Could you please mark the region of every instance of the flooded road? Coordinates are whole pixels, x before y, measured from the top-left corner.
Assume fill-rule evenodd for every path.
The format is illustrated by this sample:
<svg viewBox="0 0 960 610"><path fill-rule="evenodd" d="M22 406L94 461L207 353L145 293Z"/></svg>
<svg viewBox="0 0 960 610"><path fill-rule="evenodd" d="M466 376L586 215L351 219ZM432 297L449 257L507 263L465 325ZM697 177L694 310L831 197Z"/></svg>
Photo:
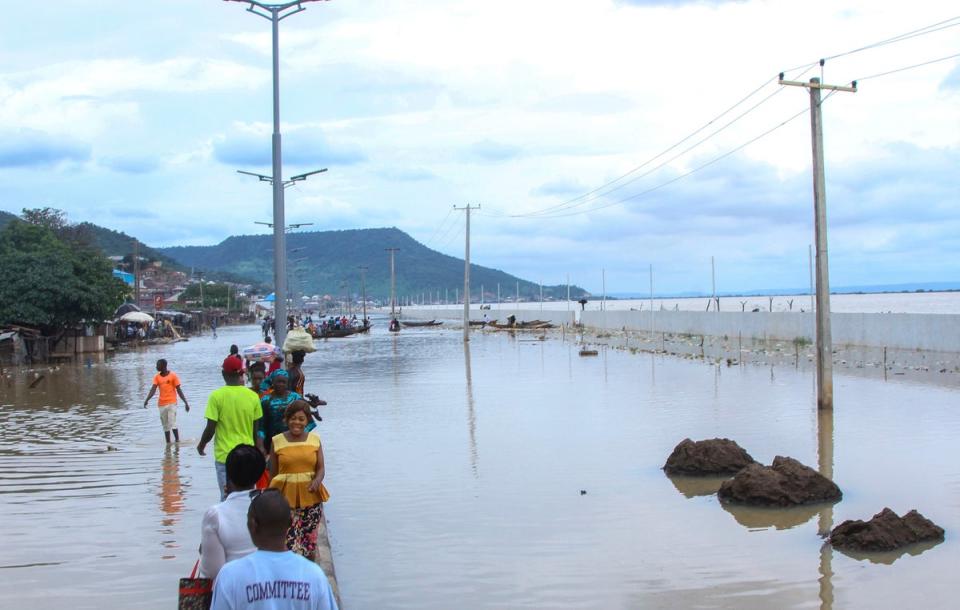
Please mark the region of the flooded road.
<svg viewBox="0 0 960 610"><path fill-rule="evenodd" d="M837 375L835 417L818 423L812 375L789 367L719 367L698 361L604 349L596 358L580 358L574 342L503 333L475 333L466 351L457 329L411 329L389 336L381 322L370 336L321 342L305 364L307 389L330 401L319 430L324 441L331 501L325 505L344 608L805 608L952 607L957 602L953 577L960 553L952 535L960 529L960 466L953 449L960 430L960 394L955 389ZM222 383L218 366L230 345L257 341L257 328L246 326L162 348L117 354L106 361L62 366L29 389L33 374L0 380L0 599L1 607L63 608L170 608L175 604L177 578L188 573L196 557L201 513L217 499L212 458L195 454L207 394ZM677 441L718 436L733 438L763 463L783 454L832 472L845 497L833 507L774 511L729 509L712 496L719 482L667 478L660 468ZM945 543L908 554L857 559L829 549L817 534L846 519L867 518L887 506L901 514L914 507L948 531ZM141 409L158 357L167 357L194 409L179 414L183 446L165 449L155 406Z"/></svg>

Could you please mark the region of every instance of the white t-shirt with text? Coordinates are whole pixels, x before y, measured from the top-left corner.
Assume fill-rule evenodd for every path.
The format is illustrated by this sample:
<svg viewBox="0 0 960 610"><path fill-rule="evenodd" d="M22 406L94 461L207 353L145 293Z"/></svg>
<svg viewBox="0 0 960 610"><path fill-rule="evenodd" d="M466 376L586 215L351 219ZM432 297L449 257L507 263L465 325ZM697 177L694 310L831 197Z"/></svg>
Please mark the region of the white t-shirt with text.
<svg viewBox="0 0 960 610"><path fill-rule="evenodd" d="M337 610L337 605L325 573L318 565L292 552L274 552L258 550L252 554L224 565L215 582L211 610Z"/></svg>

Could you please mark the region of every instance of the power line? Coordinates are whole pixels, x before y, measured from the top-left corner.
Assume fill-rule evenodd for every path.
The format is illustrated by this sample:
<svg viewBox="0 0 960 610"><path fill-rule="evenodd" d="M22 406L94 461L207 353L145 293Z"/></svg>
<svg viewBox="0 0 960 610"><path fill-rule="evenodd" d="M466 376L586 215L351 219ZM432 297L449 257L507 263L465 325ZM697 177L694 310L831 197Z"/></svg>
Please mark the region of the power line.
<svg viewBox="0 0 960 610"><path fill-rule="evenodd" d="M737 152L777 130L809 111L805 106L802 110L769 129L717 157L669 180L635 194L585 210L551 216L547 218L558 218L577 215L600 210L641 197L665 187L704 169L709 166ZM829 98L828 94L823 101Z"/></svg>
<svg viewBox="0 0 960 610"><path fill-rule="evenodd" d="M674 149L704 130L770 84L776 81L776 77L766 81L734 104L716 116L700 127L691 132L680 140L651 158L618 177L579 196L557 204L532 212L517 216L530 216L542 214L565 208L625 179Z"/></svg>
<svg viewBox="0 0 960 610"><path fill-rule="evenodd" d="M423 242L425 246L429 244L437 235L446 222L451 216L453 211L454 210L450 209L447 215L443 218L441 222L436 228L429 238Z"/></svg>
<svg viewBox="0 0 960 610"><path fill-rule="evenodd" d="M960 26L960 16L957 16L935 23L854 49L824 57L821 61L827 61L892 44L925 35L930 34L953 27ZM791 72L795 70L810 67L820 62L813 62L794 67L784 71Z"/></svg>
<svg viewBox="0 0 960 610"><path fill-rule="evenodd" d="M856 79L855 80L856 82L860 82L893 74L921 67L948 60L960 57L960 53L955 54L928 61L903 67L888 71Z"/></svg>
<svg viewBox="0 0 960 610"><path fill-rule="evenodd" d="M574 198L524 214L512 215L518 217L552 217L553 213L587 204L595 199L590 197L621 182L668 153L701 132L752 97L777 78L766 81L734 104L703 125L663 151L618 177ZM792 78L800 78L811 68L826 61L846 56L940 31L949 28L960 26L960 15L854 49L826 57L816 62L812 62L784 70L784 74L803 69L801 74ZM692 150L747 114L745 113L710 136L701 140L695 145L685 150L681 155ZM647 172L607 191L604 195L611 193L652 172ZM770 95L760 102L765 102L774 95ZM948 57L935 61L944 61ZM757 104L751 110L761 105Z"/></svg>
<svg viewBox="0 0 960 610"><path fill-rule="evenodd" d="M643 173L634 177L627 181L603 193L602 196L606 196L642 178L647 176L660 169L693 150L714 137L753 111L783 90L779 88L721 127L682 151ZM598 198L593 198L566 207L559 211L571 209L588 204ZM518 216L540 217L551 216L551 213L540 211L527 214L522 214ZM803 73L797 77L801 77Z"/></svg>

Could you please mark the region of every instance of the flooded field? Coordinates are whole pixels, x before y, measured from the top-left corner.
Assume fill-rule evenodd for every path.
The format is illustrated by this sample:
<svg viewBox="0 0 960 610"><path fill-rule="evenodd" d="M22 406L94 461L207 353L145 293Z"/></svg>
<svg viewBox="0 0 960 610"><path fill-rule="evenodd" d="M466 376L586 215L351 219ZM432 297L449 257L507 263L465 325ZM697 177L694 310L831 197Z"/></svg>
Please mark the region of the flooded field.
<svg viewBox="0 0 960 610"><path fill-rule="evenodd" d="M953 449L960 432L959 390L891 377L887 381L837 373L835 417L818 422L812 373L789 366L716 366L703 361L602 348L598 357L580 358L574 341L477 331L466 350L457 329L420 329L388 336L381 322L370 336L321 342L305 364L307 390L329 400L321 425L331 500L326 507L344 608L849 608L956 607L954 575L960 556L954 535L960 529L960 469ZM218 366L231 343L248 344L258 339L256 327L222 329L220 335L44 371L33 390L34 373L16 373L0 386L0 607L62 608L169 608L175 605L177 578L187 574L195 561L201 514L217 497L212 459L195 452L206 395L221 383ZM712 494L719 482L667 478L660 468L677 441L717 436L733 438L761 462L783 454L831 470L845 498L831 508L771 512L724 508ZM947 530L946 542L904 554L857 558L826 548L817 533L848 518L868 518L886 506L901 514L914 507ZM183 446L165 449L155 407L141 409L159 356L179 375L194 410L179 415Z"/></svg>

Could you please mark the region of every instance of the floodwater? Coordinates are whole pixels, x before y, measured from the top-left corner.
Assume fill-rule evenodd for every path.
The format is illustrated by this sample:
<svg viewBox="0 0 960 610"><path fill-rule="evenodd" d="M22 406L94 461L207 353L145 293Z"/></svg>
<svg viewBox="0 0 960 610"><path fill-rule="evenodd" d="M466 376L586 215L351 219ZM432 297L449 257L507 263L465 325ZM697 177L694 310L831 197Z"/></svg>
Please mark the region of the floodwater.
<svg viewBox="0 0 960 610"><path fill-rule="evenodd" d="M841 313L890 313L955 314L960 313L960 291L949 292L832 294L830 298L830 311ZM752 311L756 309L763 311L786 312L812 311L814 307L811 295L765 296L720 296L720 311ZM707 311L710 297L668 298L655 297L652 301L653 310ZM602 307L611 311L635 310L650 311L652 299L610 299L603 301L596 297L585 306L589 310L596 310ZM575 301L569 304L565 300L543 302L542 309L548 311L568 310L579 311L581 307ZM533 311L542 307L540 302L524 302L519 305L522 310ZM514 308L513 303L503 303L502 308ZM438 307L462 308L462 304ZM491 309L497 309L497 302L492 302Z"/></svg>
<svg viewBox="0 0 960 610"><path fill-rule="evenodd" d="M960 467L954 452L960 429L957 389L837 374L834 417L818 418L812 374L791 367L723 366L665 356L601 349L599 357L583 358L571 338L477 331L465 350L460 329L408 329L390 336L381 321L370 336L322 342L306 362L307 389L330 401L319 429L324 442L331 499L326 508L344 608L849 608L956 607L955 571L960 562ZM0 386L0 607L63 608L169 608L175 605L177 578L187 574L195 561L202 513L217 497L212 457L195 454L205 398L220 382L218 367L230 343L247 344L258 339L255 327L241 327L174 345L118 354L103 362L62 366L29 389L34 373L18 372ZM785 454L831 474L844 492L844 501L830 507L776 511L733 509L720 505L713 493L719 482L667 478L660 468L677 441L718 436L733 438L763 463ZM947 530L946 542L900 554L854 558L825 546L817 534L846 519L868 518L886 506L901 514L914 507ZM141 409L158 357L168 358L195 410L179 414L184 446L165 449L155 408Z"/></svg>

